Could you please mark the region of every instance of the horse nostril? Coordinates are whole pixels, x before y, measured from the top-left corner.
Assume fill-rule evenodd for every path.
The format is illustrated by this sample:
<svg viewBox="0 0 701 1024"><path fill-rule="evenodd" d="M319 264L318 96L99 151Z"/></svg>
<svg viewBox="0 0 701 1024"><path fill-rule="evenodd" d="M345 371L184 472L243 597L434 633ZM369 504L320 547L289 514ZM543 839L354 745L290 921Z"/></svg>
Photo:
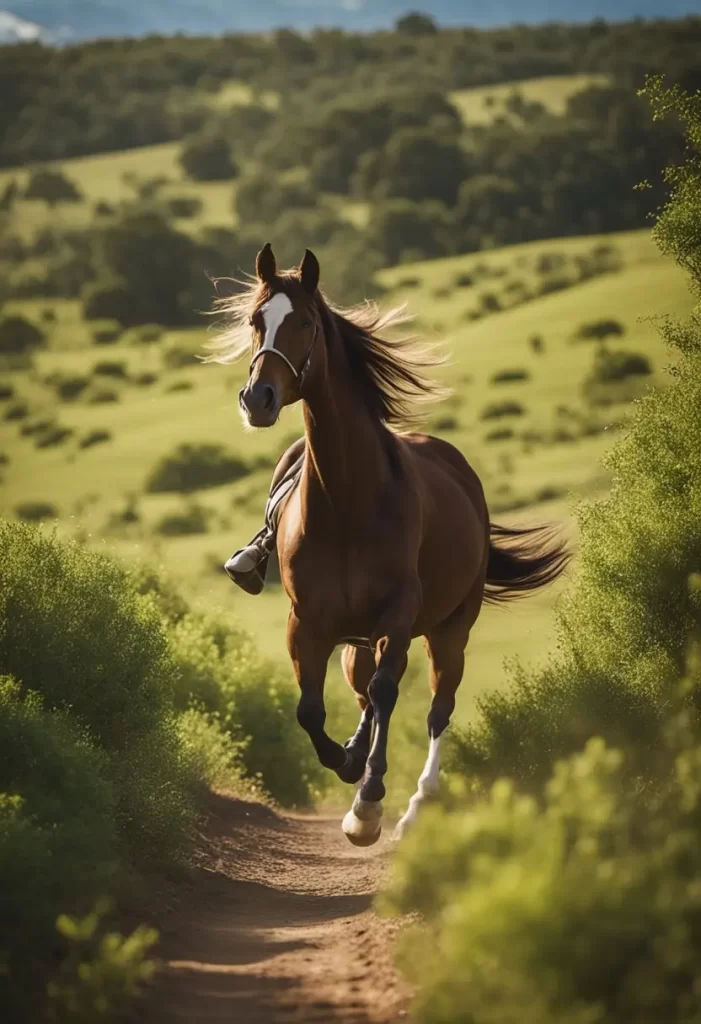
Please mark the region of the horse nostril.
<svg viewBox="0 0 701 1024"><path fill-rule="evenodd" d="M269 410L273 408L275 404L275 390L269 385L265 385L263 389L262 396L263 404L265 409Z"/></svg>

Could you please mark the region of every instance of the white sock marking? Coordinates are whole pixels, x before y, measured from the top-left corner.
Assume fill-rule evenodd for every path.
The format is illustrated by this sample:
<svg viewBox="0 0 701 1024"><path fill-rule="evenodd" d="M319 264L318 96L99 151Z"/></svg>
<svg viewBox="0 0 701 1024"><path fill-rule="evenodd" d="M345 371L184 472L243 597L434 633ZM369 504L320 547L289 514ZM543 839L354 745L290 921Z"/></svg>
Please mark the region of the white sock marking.
<svg viewBox="0 0 701 1024"><path fill-rule="evenodd" d="M422 773L418 781L417 792L411 797L407 811L396 826L393 838L398 841L404 833L415 821L422 803L425 799L438 793L439 789L440 749L441 737L432 737L430 741L428 757Z"/></svg>

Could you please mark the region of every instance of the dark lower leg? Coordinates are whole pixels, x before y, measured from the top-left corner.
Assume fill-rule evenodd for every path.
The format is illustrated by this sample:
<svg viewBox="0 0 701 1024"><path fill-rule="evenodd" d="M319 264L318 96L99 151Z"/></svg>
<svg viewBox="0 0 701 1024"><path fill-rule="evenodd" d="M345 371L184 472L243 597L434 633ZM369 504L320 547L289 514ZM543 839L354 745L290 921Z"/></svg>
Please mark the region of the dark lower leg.
<svg viewBox="0 0 701 1024"><path fill-rule="evenodd" d="M344 781L353 782L358 782L363 776L369 754L374 716L372 705L368 702L361 714L359 725L353 737L348 740L344 746L349 759L344 776Z"/></svg>

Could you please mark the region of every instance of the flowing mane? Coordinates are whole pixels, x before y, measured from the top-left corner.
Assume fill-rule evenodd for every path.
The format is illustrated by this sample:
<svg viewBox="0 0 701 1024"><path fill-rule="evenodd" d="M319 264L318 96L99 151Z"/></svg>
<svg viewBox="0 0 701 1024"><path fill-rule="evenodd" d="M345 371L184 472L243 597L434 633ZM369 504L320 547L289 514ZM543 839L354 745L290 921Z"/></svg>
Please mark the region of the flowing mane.
<svg viewBox="0 0 701 1024"><path fill-rule="evenodd" d="M445 359L436 347L419 343L414 336L387 337L383 334L411 321L404 305L382 312L375 302L368 301L347 309L332 306L320 293L316 303L330 345L336 338L343 347L349 366L352 383L360 398L372 415L388 426L407 426L416 419L415 405L430 402L446 395L449 390L428 376L428 371L444 363ZM231 363L251 349L250 316L270 292L253 278L235 282L243 289L235 295L215 300L215 313L223 313L227 319L224 330L207 344L210 354L204 358L207 362ZM277 275L282 291L287 282L299 282L295 274L288 273Z"/></svg>

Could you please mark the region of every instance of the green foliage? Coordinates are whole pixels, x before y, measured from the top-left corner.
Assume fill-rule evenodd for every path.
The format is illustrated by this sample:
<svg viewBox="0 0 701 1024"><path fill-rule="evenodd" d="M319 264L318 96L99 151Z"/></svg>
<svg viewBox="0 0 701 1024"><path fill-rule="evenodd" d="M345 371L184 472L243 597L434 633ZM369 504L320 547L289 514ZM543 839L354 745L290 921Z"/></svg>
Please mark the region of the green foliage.
<svg viewBox="0 0 701 1024"><path fill-rule="evenodd" d="M147 958L148 951L158 941L158 932L154 929L139 925L127 938L116 932L101 933L100 926L104 908L99 904L83 920L61 913L56 922L57 931L68 942L70 951L58 974L48 985L48 1020L57 1024L89 1024L100 1020L111 1021L124 1010L155 972L156 963Z"/></svg>
<svg viewBox="0 0 701 1024"><path fill-rule="evenodd" d="M576 334L576 339L581 340L594 340L603 341L607 338L613 336L621 337L624 333L624 327L619 321L609 318L602 319L585 323L581 325Z"/></svg>
<svg viewBox="0 0 701 1024"><path fill-rule="evenodd" d="M40 168L32 171L24 196L27 199L36 199L45 201L50 207L62 202L80 202L82 197L74 182L59 170L47 168Z"/></svg>
<svg viewBox="0 0 701 1024"><path fill-rule="evenodd" d="M506 369L498 372L492 376L491 383L495 384L521 382L529 379L530 375L527 370L514 368L515 369Z"/></svg>
<svg viewBox="0 0 701 1024"><path fill-rule="evenodd" d="M632 376L648 376L652 371L649 359L643 354L620 350L610 351L604 349L598 353L592 375L594 380L604 383L617 382Z"/></svg>
<svg viewBox="0 0 701 1024"><path fill-rule="evenodd" d="M181 445L171 454L160 459L149 476L146 485L146 490L154 493L171 491L188 493L200 489L218 486L236 481L251 473L251 467L241 458L220 445L208 444L185 444Z"/></svg>
<svg viewBox="0 0 701 1024"><path fill-rule="evenodd" d="M87 285L82 295L83 307L83 314L86 320L108 321L117 325L117 327L106 327L101 324L94 331L93 336L96 344L109 344L117 341L124 326L132 323L132 306L130 293L126 282L115 277L109 278L103 277Z"/></svg>
<svg viewBox="0 0 701 1024"><path fill-rule="evenodd" d="M15 355L29 353L42 346L46 343L46 335L42 329L21 315L7 316L0 320L0 355Z"/></svg>
<svg viewBox="0 0 701 1024"><path fill-rule="evenodd" d="M18 684L6 677L0 679L0 873L3 883L0 889L0 960L6 964L6 973L0 972L0 999L10 1014L38 997L35 977L38 964L45 970L55 944L51 936L56 915L66 906L81 907L95 899L105 887L112 884L116 860L115 825L115 793L108 780L107 758L66 715L45 710L37 694L23 693Z"/></svg>
<svg viewBox="0 0 701 1024"><path fill-rule="evenodd" d="M232 155L230 142L224 136L204 133L185 139L179 158L181 166L189 178L199 181L211 181L232 179L237 175L238 169Z"/></svg>
<svg viewBox="0 0 701 1024"><path fill-rule="evenodd" d="M196 503L191 503L185 508L179 512L166 515L159 520L155 527L156 532L164 536L183 536L207 533L211 514L207 509Z"/></svg>
<svg viewBox="0 0 701 1024"><path fill-rule="evenodd" d="M92 371L94 375L104 376L124 380L128 379L128 374L125 361L117 360L101 360L94 364Z"/></svg>
<svg viewBox="0 0 701 1024"><path fill-rule="evenodd" d="M401 853L388 903L397 911L420 910L428 923L405 947L406 964L422 986L415 1019L433 1024L486 1024L495 1020L509 1024L591 1024L595 1022L694 1021L701 1011L699 965L701 930L699 816L701 812L701 758L692 744L677 755L671 780L646 800L627 782L620 753L592 739L583 753L555 766L542 810L532 798L519 796L508 781L497 782L486 800L471 811L430 815Z"/></svg>
<svg viewBox="0 0 701 1024"><path fill-rule="evenodd" d="M92 336L93 340L96 345L106 345L116 343L119 339L122 332L122 326L117 320L109 319L96 322L92 326ZM87 319L94 319L94 318L86 313ZM91 301L91 309L94 310L94 306ZM86 295L86 308L88 304Z"/></svg>
<svg viewBox="0 0 701 1024"><path fill-rule="evenodd" d="M19 519L29 522L39 522L58 518L59 514L58 510L54 504L42 501L34 501L21 503L15 507L15 513Z"/></svg>
<svg viewBox="0 0 701 1024"><path fill-rule="evenodd" d="M211 786L253 796L262 797L263 793L257 786L255 781L246 775L244 756L247 741L235 738L222 722L219 713L200 710L196 707L191 707L179 716L179 728L181 739L199 776Z"/></svg>
<svg viewBox="0 0 701 1024"><path fill-rule="evenodd" d="M520 402L510 400L495 402L491 403L484 408L479 416L481 420L499 419L508 416L519 416L523 415L525 411Z"/></svg>
<svg viewBox="0 0 701 1024"><path fill-rule="evenodd" d="M81 449L86 449L112 440L112 433L105 429L95 428L90 431L81 438L79 444Z"/></svg>
<svg viewBox="0 0 701 1024"><path fill-rule="evenodd" d="M325 776L306 737L296 725L297 692L276 664L261 657L250 638L227 621L191 614L181 619L173 628L173 648L177 666L176 689L181 707L187 707L194 701L195 706L215 715L241 752L241 758L249 779L260 779L263 788L275 799L287 805L308 805Z"/></svg>

